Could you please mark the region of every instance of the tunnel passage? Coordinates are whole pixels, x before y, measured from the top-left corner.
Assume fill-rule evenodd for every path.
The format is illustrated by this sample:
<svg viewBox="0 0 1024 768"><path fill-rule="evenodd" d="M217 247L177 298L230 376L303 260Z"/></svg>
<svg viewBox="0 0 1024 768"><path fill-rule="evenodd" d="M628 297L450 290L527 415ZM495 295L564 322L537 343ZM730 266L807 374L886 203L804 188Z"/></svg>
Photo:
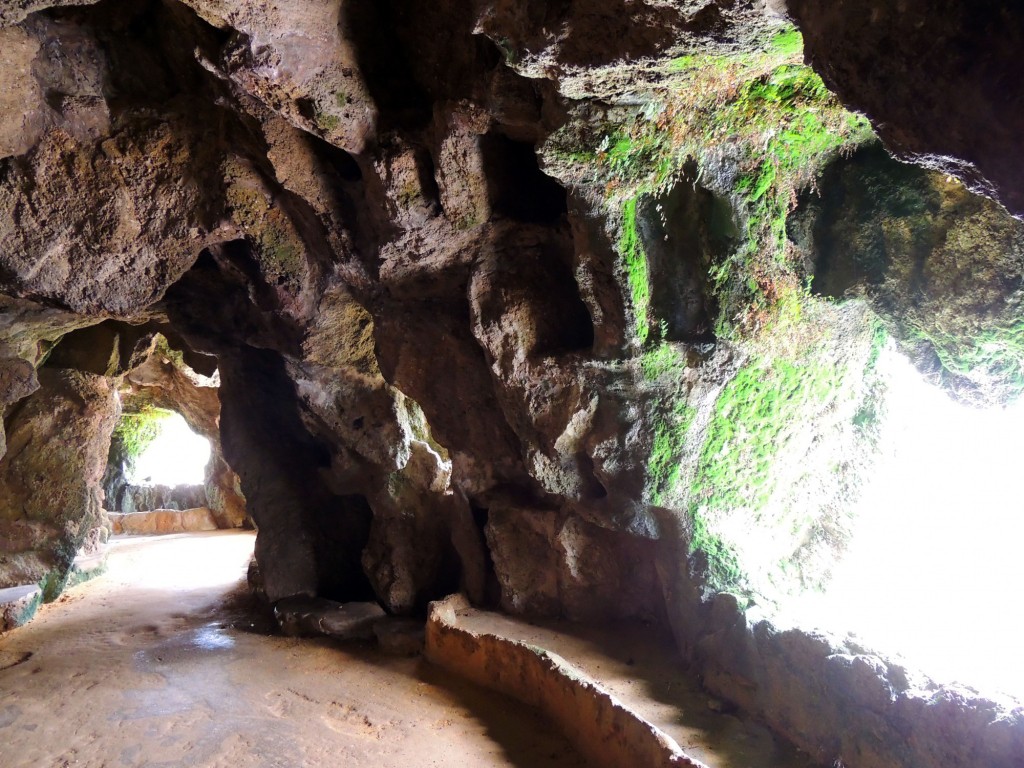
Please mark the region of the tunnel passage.
<svg viewBox="0 0 1024 768"><path fill-rule="evenodd" d="M530 143L514 140L500 133L491 132L481 137L480 143L486 175L491 206L495 214L526 223L549 224L556 221L567 212L566 191L553 179L542 172L538 165L535 147Z"/></svg>
<svg viewBox="0 0 1024 768"><path fill-rule="evenodd" d="M127 70L118 93L78 91L70 60L62 98L48 100L44 144L4 164L0 190L35 238L5 239L3 288L29 331L7 334L3 370L31 367L58 335L111 314L169 324L191 348L215 357L222 377L224 451L241 477L260 536L257 553L267 596L274 601L300 595L377 601L393 613L422 615L428 601L456 588L484 604L498 583L501 603L575 617L637 617L673 625L682 652L731 703L757 713L809 749L833 749L839 722L857 748L874 742L877 722L907 724L887 693L870 704L801 687L805 668L846 682L856 673L877 693L888 682L848 656L804 634L757 630L740 597L716 585L709 560L729 554L699 514L715 498L745 509L759 496L733 484L753 466L788 491L807 475L805 461L787 474L759 470L791 436L804 456L815 454L836 491L850 454L806 435L789 404L800 400L858 430L868 418L827 394L833 369L812 356L781 360L777 326L723 340L696 365L688 343L707 341L719 314L704 276L741 240L725 204L694 183L695 171L665 194L648 194L655 169L610 167L599 148L609 137L628 136L658 152L682 137L665 122L696 119L684 80L694 51L716 58L725 102L760 82L762 56L797 68L799 33L751 4L706 3L692 15L662 2L606 3L617 14L593 13L574 3L489 6L460 1L447 4L400 2L337 5L201 5L211 27L198 47L192 9L177 5L141 39L189 70L182 82L146 65L145 51L124 46L114 65ZM98 407L78 416L93 433L112 425L114 409L104 373L73 374L71 334L39 371L40 397L5 406L13 465L30 438L29 419L53 404L74 415L75 393ZM828 339L855 372L870 361L871 326L801 294L800 342ZM711 136L723 188L750 171L786 128L759 98L745 101L758 141L736 142L726 129ZM651 306L639 330L627 315L632 291L621 258L641 258ZM623 201L638 197L639 253L622 253ZM881 750L905 755L908 743L931 745L933 734L898 729ZM579 144L557 158L546 140L568 122ZM109 24L122 8L112 3L73 12ZM757 284L756 264L736 262L736 284ZM807 497L792 493L792 529L799 535ZM609 340L594 360L594 325L588 306ZM19 466L9 486L35 480ZM753 513L737 525L765 532ZM112 240L129 241L111 264ZM433 451L428 418L445 450ZM548 30L519 30L523 23L551 24ZM575 174L567 158L593 166ZM540 586L537 602L517 600Z"/></svg>

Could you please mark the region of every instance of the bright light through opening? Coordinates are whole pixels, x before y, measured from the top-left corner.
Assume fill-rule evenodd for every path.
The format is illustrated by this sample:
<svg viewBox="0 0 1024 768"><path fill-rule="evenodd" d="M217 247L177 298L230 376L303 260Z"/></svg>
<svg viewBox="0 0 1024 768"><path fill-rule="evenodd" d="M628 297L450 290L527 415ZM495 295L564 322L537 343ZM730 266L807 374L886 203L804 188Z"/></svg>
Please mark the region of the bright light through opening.
<svg viewBox="0 0 1024 768"><path fill-rule="evenodd" d="M884 654L901 654L909 667L916 668L941 682L959 682L992 694L1000 692L1024 699L1024 665L1019 661L1024 624L1019 592L1024 582L1024 503L1021 491L1021 461L1024 456L1024 404L984 411L957 404L939 389L926 383L905 359L890 350L881 362L891 371L887 421L882 426L883 455L862 498L850 552L836 569L834 581L825 596L805 596L795 608L805 624L809 618L824 629L853 633L864 646Z"/></svg>
<svg viewBox="0 0 1024 768"><path fill-rule="evenodd" d="M159 433L136 460L134 473L130 480L135 484L173 486L187 484L201 484L204 480L205 467L210 457L210 446L207 440L191 431L181 414L174 413L161 421Z"/></svg>

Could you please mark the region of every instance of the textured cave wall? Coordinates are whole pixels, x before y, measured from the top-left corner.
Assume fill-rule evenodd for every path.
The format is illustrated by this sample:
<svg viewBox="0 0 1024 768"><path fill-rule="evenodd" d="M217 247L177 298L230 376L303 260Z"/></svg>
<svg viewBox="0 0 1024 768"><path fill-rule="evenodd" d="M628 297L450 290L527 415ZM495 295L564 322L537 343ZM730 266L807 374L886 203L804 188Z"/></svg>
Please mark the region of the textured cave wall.
<svg viewBox="0 0 1024 768"><path fill-rule="evenodd" d="M172 407L223 448L211 482L226 490L236 472L258 535L255 554L271 601L298 595L378 601L393 614L422 614L429 601L461 589L476 603L517 613L591 620L631 618L668 624L712 690L760 717L825 763L930 767L952 753L990 766L1013 765L1023 753L1020 717L968 696L914 689L870 652L778 630L745 603L814 584L842 548L841 507L871 464L870 414L880 396L871 365L887 329L958 383L944 311L973 322L955 345L1006 325L1018 292L1015 223L944 177L901 167L886 156L862 168L873 135L866 121L844 111L802 62L799 38L774 2L367 2L107 2L82 7L0 2L5 108L0 114L0 371L10 467L18 461L24 414L57 375L96 384L117 376L135 395ZM27 549L68 555L89 523L95 484L90 466L71 465L65 486L87 497ZM221 378L219 402L158 354L137 360L131 329L161 329L196 370L215 359ZM756 562L736 532L757 526L777 532L778 547ZM985 306L947 301L963 292L967 273L988 292ZM988 380L967 382L996 398L1013 376L996 367ZM851 242L896 255L879 272ZM68 445L99 446L100 428L70 435ZM10 483L10 510L18 509L20 486ZM9 525L22 530L31 520L18 511Z"/></svg>
<svg viewBox="0 0 1024 768"><path fill-rule="evenodd" d="M1024 96L1018 52L1024 40L1024 20L1016 6L996 0L914 0L897 4L871 0L838 3L827 0L788 0L787 4L805 36L808 59L845 102L869 115L889 149L930 168L959 177L970 187L1000 200L1016 215L1024 213L1023 161L1019 150L1019 138L1024 128Z"/></svg>
<svg viewBox="0 0 1024 768"><path fill-rule="evenodd" d="M41 582L46 600L58 596L71 571L73 559L89 538L104 537L100 481L105 467L110 438L119 411L114 388L105 377L64 369L43 369L39 375L40 389L18 404L7 417L8 451L0 462L0 543L0 583L7 585Z"/></svg>

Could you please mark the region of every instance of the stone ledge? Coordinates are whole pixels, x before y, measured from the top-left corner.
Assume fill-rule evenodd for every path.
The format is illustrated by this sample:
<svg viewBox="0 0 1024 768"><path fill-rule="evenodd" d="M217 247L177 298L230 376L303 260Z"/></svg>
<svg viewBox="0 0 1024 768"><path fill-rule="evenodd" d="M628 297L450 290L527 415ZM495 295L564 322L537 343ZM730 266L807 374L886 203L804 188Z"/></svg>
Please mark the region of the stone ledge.
<svg viewBox="0 0 1024 768"><path fill-rule="evenodd" d="M426 656L429 661L485 687L498 691L539 709L555 722L578 751L596 766L603 768L633 768L637 766L706 768L704 764L689 757L672 738L628 708L591 679L580 673L562 658L541 648L495 635L473 632L459 626L459 611L471 608L463 595L455 595L431 604L426 636Z"/></svg>
<svg viewBox="0 0 1024 768"><path fill-rule="evenodd" d="M42 601L42 592L38 585L32 584L0 589L0 631L5 631L22 626L31 620Z"/></svg>
<svg viewBox="0 0 1024 768"><path fill-rule="evenodd" d="M130 535L151 535L209 531L218 530L218 526L211 510L205 507L182 510L160 509L145 512L123 513L108 513L114 534Z"/></svg>

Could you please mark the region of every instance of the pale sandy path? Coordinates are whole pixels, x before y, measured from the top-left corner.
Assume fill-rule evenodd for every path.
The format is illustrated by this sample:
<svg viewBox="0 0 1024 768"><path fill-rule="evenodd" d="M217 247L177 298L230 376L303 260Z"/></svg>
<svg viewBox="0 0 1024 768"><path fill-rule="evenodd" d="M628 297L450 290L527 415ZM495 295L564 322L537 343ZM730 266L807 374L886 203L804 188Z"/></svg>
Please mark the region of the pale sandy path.
<svg viewBox="0 0 1024 768"><path fill-rule="evenodd" d="M584 764L534 711L457 681L421 661L389 658L370 648L264 635L266 620L254 614L242 582L253 540L251 534L217 533L120 540L116 543L107 573L43 608L33 623L0 638L0 658L9 660L30 652L28 660L0 671L0 764L3 768L65 766L221 766L225 768L317 766L516 766L574 768Z"/></svg>

